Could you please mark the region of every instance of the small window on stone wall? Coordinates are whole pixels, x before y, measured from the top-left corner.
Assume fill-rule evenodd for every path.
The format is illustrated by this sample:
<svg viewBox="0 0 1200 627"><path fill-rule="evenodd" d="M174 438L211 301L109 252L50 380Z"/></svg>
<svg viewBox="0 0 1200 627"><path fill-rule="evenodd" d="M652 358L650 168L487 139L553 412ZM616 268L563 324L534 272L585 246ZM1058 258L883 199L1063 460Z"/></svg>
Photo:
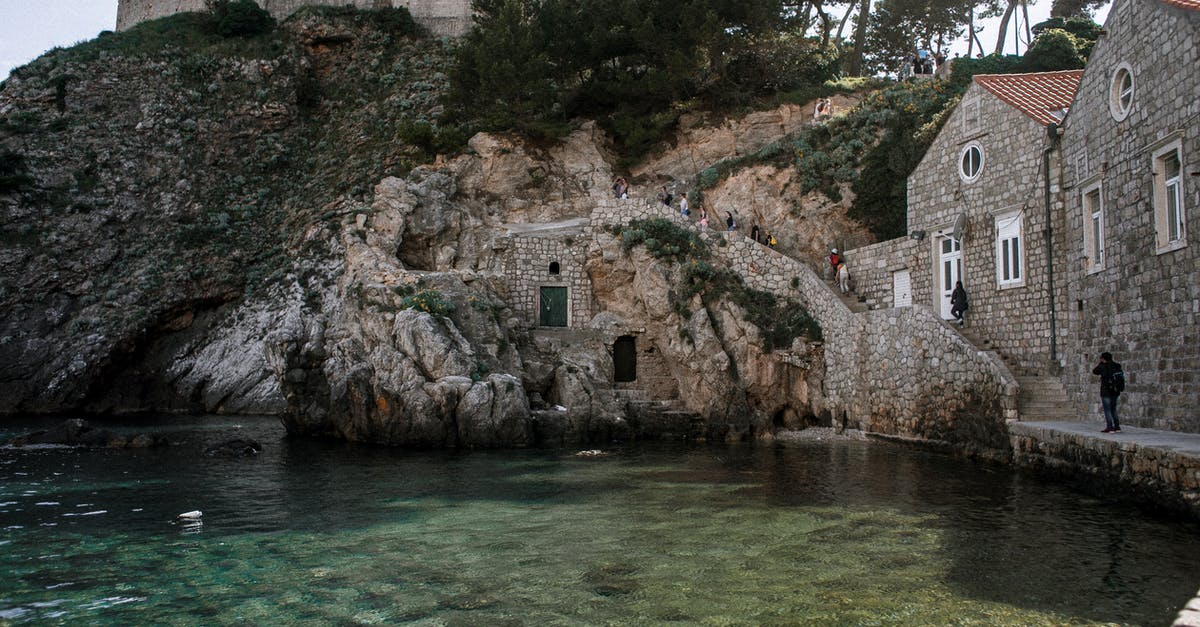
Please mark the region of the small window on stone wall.
<svg viewBox="0 0 1200 627"><path fill-rule="evenodd" d="M1127 63L1122 63L1115 70L1110 87L1109 103L1111 116L1119 122L1125 119L1131 111L1134 97L1134 80L1131 67Z"/></svg>
<svg viewBox="0 0 1200 627"><path fill-rule="evenodd" d="M984 164L984 155L981 146L978 142L972 142L964 148L961 154L959 166L959 173L961 178L966 182L973 182L978 179Z"/></svg>
<svg viewBox="0 0 1200 627"><path fill-rule="evenodd" d="M1085 221L1084 240L1085 269L1088 274L1103 270L1105 262L1104 221L1103 200L1101 183L1098 179L1094 184L1085 187L1082 193L1083 216Z"/></svg>
<svg viewBox="0 0 1200 627"><path fill-rule="evenodd" d="M1178 139L1155 151L1152 160L1157 251L1161 253L1179 249L1186 246L1186 226L1182 170L1182 142Z"/></svg>
<svg viewBox="0 0 1200 627"><path fill-rule="evenodd" d="M560 275L560 266L559 262L551 262L549 265L549 275Z"/></svg>
<svg viewBox="0 0 1200 627"><path fill-rule="evenodd" d="M1022 217L1021 212L996 217L997 247L997 277L998 285L1002 288L1019 286L1024 284L1024 274L1022 232Z"/></svg>

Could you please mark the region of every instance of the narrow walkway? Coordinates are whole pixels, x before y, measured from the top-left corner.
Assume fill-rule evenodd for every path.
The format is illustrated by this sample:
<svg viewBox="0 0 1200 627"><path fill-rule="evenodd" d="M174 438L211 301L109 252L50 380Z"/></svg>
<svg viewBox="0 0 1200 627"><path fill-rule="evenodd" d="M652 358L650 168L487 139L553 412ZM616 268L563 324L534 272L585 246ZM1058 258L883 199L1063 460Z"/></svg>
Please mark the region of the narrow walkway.
<svg viewBox="0 0 1200 627"><path fill-rule="evenodd" d="M1029 431L1040 429L1082 437L1134 445L1142 447L1171 451L1177 454L1200 458L1200 434L1165 431L1135 427L1123 426L1120 433L1100 433L1104 426L1103 417L1098 415L1094 421L1039 421L1014 423L1009 427Z"/></svg>

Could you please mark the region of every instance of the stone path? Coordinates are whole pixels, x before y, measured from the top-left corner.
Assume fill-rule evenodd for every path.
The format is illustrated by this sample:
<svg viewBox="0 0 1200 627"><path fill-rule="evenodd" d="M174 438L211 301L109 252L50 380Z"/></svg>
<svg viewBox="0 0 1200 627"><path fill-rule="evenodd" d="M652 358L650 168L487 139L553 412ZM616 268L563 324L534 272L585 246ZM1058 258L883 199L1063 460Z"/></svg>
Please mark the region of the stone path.
<svg viewBox="0 0 1200 627"><path fill-rule="evenodd" d="M583 217L554 222L542 223L506 223L501 225L509 234L525 234L530 233L553 232L564 230L579 230L588 225L591 219L590 217Z"/></svg>
<svg viewBox="0 0 1200 627"><path fill-rule="evenodd" d="M1094 421L1039 421L1031 422L1025 421L1010 424L1010 430L1021 430L1044 429L1080 437L1111 441L1148 448L1170 451L1176 454L1200 458L1200 434L1185 433L1124 426L1120 433L1100 433L1104 425L1102 416L1097 416Z"/></svg>

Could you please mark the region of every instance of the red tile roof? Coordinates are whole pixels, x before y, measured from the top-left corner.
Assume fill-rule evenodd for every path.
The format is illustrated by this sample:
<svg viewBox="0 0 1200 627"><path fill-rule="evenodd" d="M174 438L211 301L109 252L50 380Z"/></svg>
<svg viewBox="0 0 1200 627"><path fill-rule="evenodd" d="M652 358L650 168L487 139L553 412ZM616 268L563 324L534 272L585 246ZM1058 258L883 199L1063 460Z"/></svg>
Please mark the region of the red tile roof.
<svg viewBox="0 0 1200 627"><path fill-rule="evenodd" d="M1200 1L1196 0L1162 0L1162 3L1185 9L1189 9L1195 11L1200 11Z"/></svg>
<svg viewBox="0 0 1200 627"><path fill-rule="evenodd" d="M1063 71L1017 74L974 75L974 82L1004 102L1012 106L1042 125L1061 122L1061 118L1052 114L1069 108L1084 70ZM1172 0L1183 2L1192 2L1197 0Z"/></svg>

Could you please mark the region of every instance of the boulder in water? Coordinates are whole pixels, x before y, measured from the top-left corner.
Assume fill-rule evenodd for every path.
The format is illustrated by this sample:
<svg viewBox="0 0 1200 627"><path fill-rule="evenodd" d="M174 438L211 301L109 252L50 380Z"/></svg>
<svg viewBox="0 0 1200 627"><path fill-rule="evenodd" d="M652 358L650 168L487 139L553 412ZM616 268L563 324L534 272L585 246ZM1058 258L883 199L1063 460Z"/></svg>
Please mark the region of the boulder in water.
<svg viewBox="0 0 1200 627"><path fill-rule="evenodd" d="M235 438L215 443L207 447L204 454L211 457L248 457L257 456L263 449L262 445L255 440L244 438Z"/></svg>

